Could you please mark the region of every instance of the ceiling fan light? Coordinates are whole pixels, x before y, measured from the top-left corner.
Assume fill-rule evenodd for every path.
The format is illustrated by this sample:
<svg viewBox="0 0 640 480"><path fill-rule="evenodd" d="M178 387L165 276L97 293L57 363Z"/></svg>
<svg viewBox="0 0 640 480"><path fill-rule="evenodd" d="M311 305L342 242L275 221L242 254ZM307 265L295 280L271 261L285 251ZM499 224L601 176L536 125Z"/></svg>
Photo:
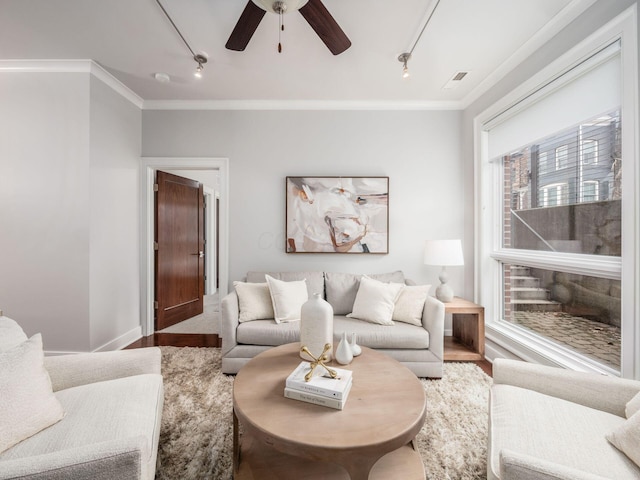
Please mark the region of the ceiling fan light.
<svg viewBox="0 0 640 480"><path fill-rule="evenodd" d="M268 12L275 13L281 13L275 9L278 4L284 3L285 7L282 13L286 13L299 10L302 7L309 1L307 0L287 0L283 2L277 2L273 0L253 0L251 1L262 9Z"/></svg>

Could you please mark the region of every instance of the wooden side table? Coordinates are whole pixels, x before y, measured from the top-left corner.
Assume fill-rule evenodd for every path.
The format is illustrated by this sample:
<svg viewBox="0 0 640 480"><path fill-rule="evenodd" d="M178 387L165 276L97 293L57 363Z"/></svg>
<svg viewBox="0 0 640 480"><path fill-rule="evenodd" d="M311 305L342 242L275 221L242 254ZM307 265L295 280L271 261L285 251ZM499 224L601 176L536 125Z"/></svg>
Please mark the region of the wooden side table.
<svg viewBox="0 0 640 480"><path fill-rule="evenodd" d="M445 337L444 348L444 361L476 361L484 359L485 341L484 307L459 297L454 297L453 301L445 304L445 313L452 313L452 324L453 336L449 337Z"/></svg>

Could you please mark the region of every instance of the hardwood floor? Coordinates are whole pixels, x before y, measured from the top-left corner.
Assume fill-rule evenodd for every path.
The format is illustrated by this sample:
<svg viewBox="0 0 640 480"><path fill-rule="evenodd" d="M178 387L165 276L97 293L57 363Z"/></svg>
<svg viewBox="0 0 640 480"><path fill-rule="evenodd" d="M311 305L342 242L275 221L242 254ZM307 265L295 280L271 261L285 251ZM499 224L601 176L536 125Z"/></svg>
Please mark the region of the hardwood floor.
<svg viewBox="0 0 640 480"><path fill-rule="evenodd" d="M163 333L156 333L147 337L143 337L125 348L127 349L148 347L153 346L199 347L221 347L221 338L215 334L185 334ZM488 375L492 377L492 364L486 360L472 362L477 365Z"/></svg>
<svg viewBox="0 0 640 480"><path fill-rule="evenodd" d="M190 334L168 333L153 333L155 334L140 339L125 348L128 349L155 346L197 347L221 347L221 340L217 334Z"/></svg>
<svg viewBox="0 0 640 480"><path fill-rule="evenodd" d="M473 362L482 369L484 373L491 377L492 377L492 365L489 361L485 360L477 361Z"/></svg>

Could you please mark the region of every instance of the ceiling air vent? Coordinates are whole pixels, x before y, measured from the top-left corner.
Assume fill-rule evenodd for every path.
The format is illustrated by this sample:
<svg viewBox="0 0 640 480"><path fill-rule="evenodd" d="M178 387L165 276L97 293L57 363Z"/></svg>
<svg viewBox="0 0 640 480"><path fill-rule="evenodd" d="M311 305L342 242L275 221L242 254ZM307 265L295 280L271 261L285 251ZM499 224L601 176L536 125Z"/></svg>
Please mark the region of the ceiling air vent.
<svg viewBox="0 0 640 480"><path fill-rule="evenodd" d="M467 76L469 72L465 71L459 71L454 74L451 78L445 85L442 89L455 89L463 79Z"/></svg>

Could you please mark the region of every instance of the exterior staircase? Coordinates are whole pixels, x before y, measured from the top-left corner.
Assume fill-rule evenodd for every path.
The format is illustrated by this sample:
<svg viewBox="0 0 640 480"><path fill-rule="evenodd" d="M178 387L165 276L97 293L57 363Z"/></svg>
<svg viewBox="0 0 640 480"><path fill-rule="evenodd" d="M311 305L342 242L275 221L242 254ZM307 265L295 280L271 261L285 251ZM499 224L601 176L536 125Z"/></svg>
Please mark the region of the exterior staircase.
<svg viewBox="0 0 640 480"><path fill-rule="evenodd" d="M511 311L518 311L541 312L560 312L563 304L549 299L549 292L547 289L540 287L540 279L531 275L530 268L517 266L512 266L510 279L511 281Z"/></svg>

